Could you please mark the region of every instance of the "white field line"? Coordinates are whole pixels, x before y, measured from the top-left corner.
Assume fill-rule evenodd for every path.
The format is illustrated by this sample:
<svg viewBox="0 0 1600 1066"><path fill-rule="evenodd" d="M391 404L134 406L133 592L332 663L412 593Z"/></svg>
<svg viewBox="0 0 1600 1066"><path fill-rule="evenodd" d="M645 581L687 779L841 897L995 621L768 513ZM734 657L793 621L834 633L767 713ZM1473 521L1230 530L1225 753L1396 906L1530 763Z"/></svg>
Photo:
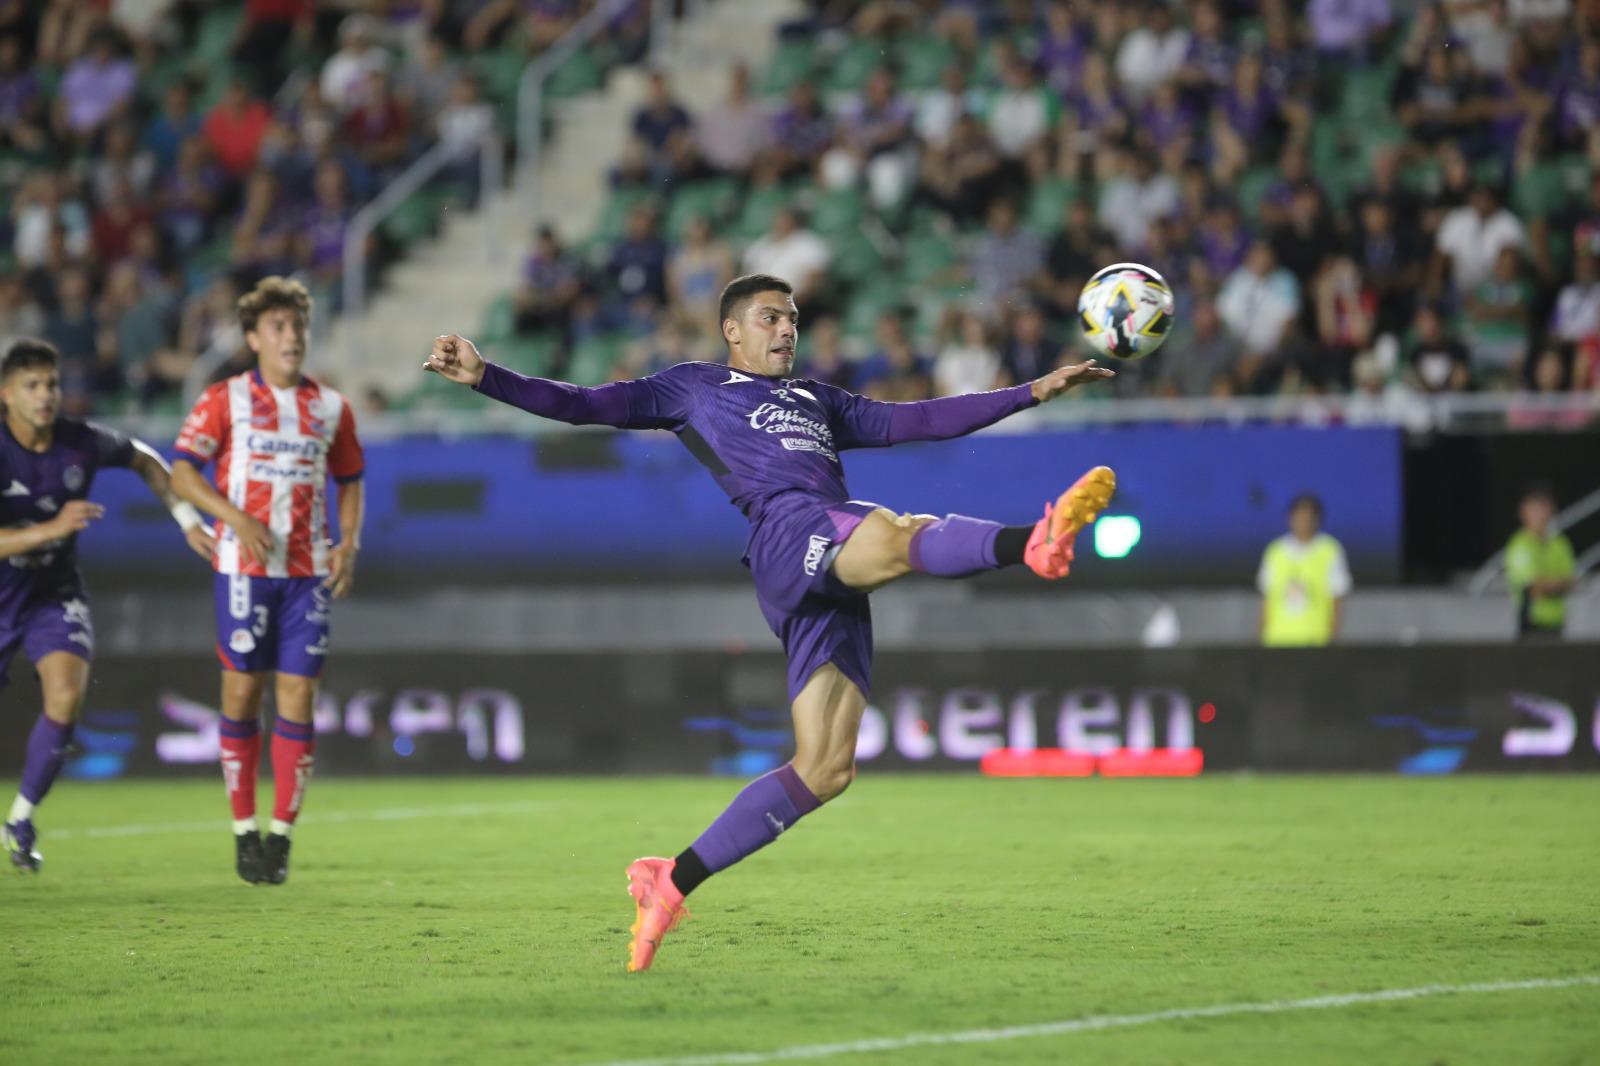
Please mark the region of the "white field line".
<svg viewBox="0 0 1600 1066"><path fill-rule="evenodd" d="M557 804L542 802L463 804L432 807L386 808L367 811L336 812L304 815L297 820L299 824L320 825L365 822L376 822L540 812L554 808ZM42 839L57 840L76 838L102 838L184 833L226 831L230 825L228 818L221 816L208 820L60 829L49 829L41 834Z"/></svg>
<svg viewBox="0 0 1600 1066"><path fill-rule="evenodd" d="M799 1045L765 1051L704 1054L612 1062L604 1066L736 1066L794 1060L820 1059L838 1055L883 1052L942 1045L978 1045L1025 1038L1054 1036L1175 1021L1328 1009L1440 996L1570 988L1580 986L1600 986L1600 974L1575 977L1453 985L1435 985L1255 1003L1236 1003L1135 1014L1090 1016L1071 1020L994 1029L981 1029L940 1033L918 1033L829 1044Z"/></svg>

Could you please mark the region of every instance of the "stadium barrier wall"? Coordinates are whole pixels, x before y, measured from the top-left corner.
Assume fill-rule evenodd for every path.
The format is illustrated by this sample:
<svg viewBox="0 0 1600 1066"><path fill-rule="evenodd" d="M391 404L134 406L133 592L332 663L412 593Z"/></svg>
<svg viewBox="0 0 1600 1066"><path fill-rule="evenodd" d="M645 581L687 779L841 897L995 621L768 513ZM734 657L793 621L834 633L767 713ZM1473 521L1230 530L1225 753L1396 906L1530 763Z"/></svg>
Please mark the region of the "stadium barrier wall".
<svg viewBox="0 0 1600 1066"><path fill-rule="evenodd" d="M1600 644L1397 646L1293 650L1202 649L889 652L881 655L858 755L863 770L973 771L994 750L1050 749L1066 772L1358 771L1437 774L1465 771L1600 770ZM318 774L758 773L789 757L790 738L781 659L774 654L661 653L340 655L334 653L318 710ZM201 656L105 656L98 660L70 774L80 778L217 774L217 664ZM15 774L36 707L35 685L17 676L7 693L0 725L0 773Z"/></svg>
<svg viewBox="0 0 1600 1066"><path fill-rule="evenodd" d="M1012 522L1032 521L1082 471L1098 463L1117 469L1120 489L1112 513L1138 517L1138 538L1124 559L1101 559L1080 551L1079 583L1250 582L1266 542L1284 532L1287 504L1298 492L1315 491L1326 501L1329 529L1344 543L1353 568L1363 582L1391 580L1400 573L1402 527L1402 441L1396 429L1213 428L1127 427L1017 434L988 433L955 441L851 452L844 457L855 497L912 513L964 513ZM586 572L737 574L748 526L688 451L665 433L622 434L606 431L540 438L405 439L370 443L367 449L368 520L363 539L363 571L414 569L407 579L427 586L462 571L559 574ZM114 471L98 478L92 496L107 506L107 516L82 536L82 554L94 577L118 570L192 572L192 561L167 516L137 480Z"/></svg>

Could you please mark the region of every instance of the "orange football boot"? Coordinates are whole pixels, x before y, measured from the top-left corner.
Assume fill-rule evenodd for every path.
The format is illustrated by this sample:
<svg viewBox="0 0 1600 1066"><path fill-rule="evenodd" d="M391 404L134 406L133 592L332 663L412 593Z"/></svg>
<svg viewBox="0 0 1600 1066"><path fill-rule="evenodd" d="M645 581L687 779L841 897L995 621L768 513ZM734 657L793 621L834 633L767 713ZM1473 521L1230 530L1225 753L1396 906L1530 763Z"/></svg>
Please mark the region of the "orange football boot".
<svg viewBox="0 0 1600 1066"><path fill-rule="evenodd" d="M1116 485L1115 473L1106 466L1097 466L1083 475L1051 505L1047 503L1044 517L1036 524L1025 549L1024 561L1037 575L1053 581L1068 575L1074 556L1075 538L1079 531L1093 523L1112 498Z"/></svg>
<svg viewBox="0 0 1600 1066"><path fill-rule="evenodd" d="M684 905L684 898L670 878L676 860L665 858L647 857L635 860L626 870L629 883L628 891L636 901L636 918L630 930L632 937L629 946L628 972L641 972L649 969L665 935L690 916Z"/></svg>

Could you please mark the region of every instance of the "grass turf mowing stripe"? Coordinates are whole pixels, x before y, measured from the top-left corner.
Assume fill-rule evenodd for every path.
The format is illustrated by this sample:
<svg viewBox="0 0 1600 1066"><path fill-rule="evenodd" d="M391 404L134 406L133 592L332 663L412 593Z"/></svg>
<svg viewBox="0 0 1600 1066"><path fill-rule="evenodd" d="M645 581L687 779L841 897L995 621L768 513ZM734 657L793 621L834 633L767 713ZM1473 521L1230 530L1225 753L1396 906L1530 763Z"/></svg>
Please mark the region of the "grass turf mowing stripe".
<svg viewBox="0 0 1600 1066"><path fill-rule="evenodd" d="M1104 1015L1014 1027L919 1034L827 1044L793 1046L766 1051L721 1053L610 1062L604 1066L738 1066L788 1060L819 1059L837 1055L902 1050L924 1046L991 1043L1024 1038L1053 1036L1174 1021L1326 1009L1453 995L1563 989L1580 986L1600 986L1600 974L1570 977L1451 985L1431 985L1258 1003L1237 1003L1124 1015Z"/></svg>
<svg viewBox="0 0 1600 1066"><path fill-rule="evenodd" d="M559 805L546 802L467 804L432 807L386 808L371 811L337 812L318 815L301 815L297 824L325 825L358 822L376 822L448 817L472 817L481 815L535 813L551 810ZM126 837L172 833L215 832L229 826L226 816L210 820L60 829L50 831L49 839Z"/></svg>

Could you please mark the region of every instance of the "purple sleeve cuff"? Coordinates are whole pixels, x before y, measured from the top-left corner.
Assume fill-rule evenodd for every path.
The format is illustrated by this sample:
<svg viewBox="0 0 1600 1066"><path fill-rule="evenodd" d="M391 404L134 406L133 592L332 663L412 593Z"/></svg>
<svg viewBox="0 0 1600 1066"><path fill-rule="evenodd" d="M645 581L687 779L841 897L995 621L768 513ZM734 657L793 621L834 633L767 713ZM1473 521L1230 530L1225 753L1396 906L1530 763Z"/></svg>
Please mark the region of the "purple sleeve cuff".
<svg viewBox="0 0 1600 1066"><path fill-rule="evenodd" d="M887 444L951 439L991 425L1014 413L1036 405L1030 383L1004 389L917 402L891 405Z"/></svg>
<svg viewBox="0 0 1600 1066"><path fill-rule="evenodd" d="M586 388L556 381L522 375L491 363L486 363L484 373L475 389L483 395L541 416L574 425L598 424L625 428L628 422L628 407L626 393L613 387Z"/></svg>
<svg viewBox="0 0 1600 1066"><path fill-rule="evenodd" d="M193 465L200 469L204 469L209 464L210 460L188 451L180 449L177 449L174 454L175 460L185 462Z"/></svg>

